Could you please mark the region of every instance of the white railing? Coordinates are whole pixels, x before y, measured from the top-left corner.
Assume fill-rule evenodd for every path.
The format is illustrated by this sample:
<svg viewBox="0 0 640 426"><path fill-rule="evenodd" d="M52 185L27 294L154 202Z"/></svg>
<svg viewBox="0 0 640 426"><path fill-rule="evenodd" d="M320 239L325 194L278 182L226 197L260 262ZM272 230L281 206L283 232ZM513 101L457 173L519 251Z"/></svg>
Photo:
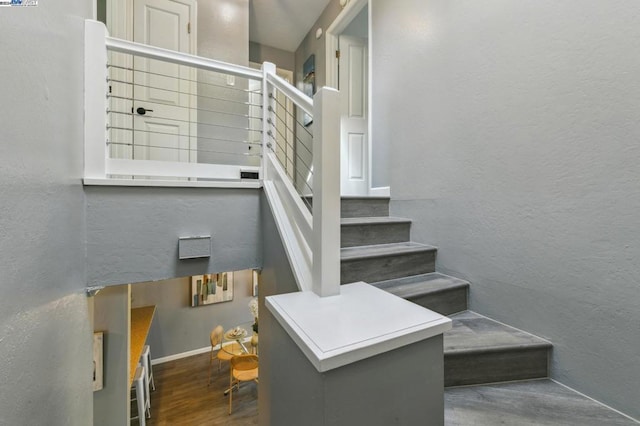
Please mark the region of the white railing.
<svg viewBox="0 0 640 426"><path fill-rule="evenodd" d="M339 102L337 90L321 88L313 100L276 75L274 64L266 63L258 70L109 37L104 25L95 21L86 21L85 42L85 182L136 181L138 185L161 180L187 186L216 182L223 186L230 183L241 185L248 182L241 177L260 177L256 181L263 186L299 288L304 291L311 290L321 296L337 295L340 291Z"/></svg>
<svg viewBox="0 0 640 426"><path fill-rule="evenodd" d="M94 23L87 23L86 61L87 115L95 125L87 126L86 140L92 142L86 146L85 179L110 179L115 177L137 179L241 181L241 172L259 173L261 168L262 130L260 123L262 104L260 82L264 79L261 71L196 56L108 37L105 27ZM248 86L254 81L259 89L255 92Z"/></svg>

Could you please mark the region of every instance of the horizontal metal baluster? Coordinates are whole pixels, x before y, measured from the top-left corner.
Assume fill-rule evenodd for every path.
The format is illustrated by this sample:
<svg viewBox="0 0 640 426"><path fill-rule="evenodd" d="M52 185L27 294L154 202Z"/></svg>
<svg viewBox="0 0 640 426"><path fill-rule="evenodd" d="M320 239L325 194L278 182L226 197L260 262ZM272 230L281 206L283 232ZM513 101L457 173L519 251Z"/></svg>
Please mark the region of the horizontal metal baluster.
<svg viewBox="0 0 640 426"><path fill-rule="evenodd" d="M152 118L157 119L163 119L181 122L204 125L216 125L214 124L188 120L184 120L173 118L159 116L153 115ZM262 118L260 117L240 114L228 113L217 111L209 111L209 112L235 116L242 118L251 119L258 119L262 120ZM110 113L127 116L131 116L133 117L138 116L141 114L134 113L111 110L107 112ZM199 109L190 109L196 111L204 111Z"/></svg>
<svg viewBox="0 0 640 426"><path fill-rule="evenodd" d="M188 78L172 76L164 74L127 67L111 65L110 64L106 67L109 68L118 69L128 71L141 73L180 80L199 84L213 86L225 89L240 91L247 93L260 94L262 97L261 89L255 90L243 89L232 86L212 83L189 79ZM225 76L227 75L214 71L199 70L202 72L214 73L218 75ZM247 78L239 77L237 78L242 78L248 81L258 81ZM124 82L122 83L132 84L128 82Z"/></svg>

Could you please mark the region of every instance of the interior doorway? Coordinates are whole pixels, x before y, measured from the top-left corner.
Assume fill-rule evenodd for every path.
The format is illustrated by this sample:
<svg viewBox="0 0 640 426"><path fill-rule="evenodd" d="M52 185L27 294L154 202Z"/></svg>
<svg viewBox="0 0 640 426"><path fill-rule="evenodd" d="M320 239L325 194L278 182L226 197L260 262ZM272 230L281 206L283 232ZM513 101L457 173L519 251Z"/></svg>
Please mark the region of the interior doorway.
<svg viewBox="0 0 640 426"><path fill-rule="evenodd" d="M133 121L133 159L140 160L187 162L196 162L196 141L193 134L195 126L191 124L197 122L196 111L192 106L194 100L196 87L192 82L196 76L195 69L166 62L135 57L133 65L133 103L132 107ZM144 44L185 53L195 53L191 45L191 21L195 11L195 3L190 0L134 0L133 41Z"/></svg>
<svg viewBox="0 0 640 426"><path fill-rule="evenodd" d="M370 17L368 0L352 0L327 30L327 85L339 89L341 93L341 136L340 140L341 160L341 195L356 196L371 196L371 167L370 92L371 82L369 53L370 37Z"/></svg>
<svg viewBox="0 0 640 426"><path fill-rule="evenodd" d="M197 162L197 128L198 76L195 69L166 62L109 52L110 76L112 80L110 106L110 158L125 159L179 162ZM109 36L190 54L196 54L197 38L196 0L97 0L98 15L108 28Z"/></svg>

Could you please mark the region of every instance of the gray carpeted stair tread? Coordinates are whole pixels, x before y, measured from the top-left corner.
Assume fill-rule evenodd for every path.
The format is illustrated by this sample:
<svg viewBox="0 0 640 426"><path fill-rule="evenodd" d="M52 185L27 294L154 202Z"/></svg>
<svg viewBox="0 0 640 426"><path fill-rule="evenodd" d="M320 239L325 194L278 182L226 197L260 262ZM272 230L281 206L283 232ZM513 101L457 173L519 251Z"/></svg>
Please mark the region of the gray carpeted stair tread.
<svg viewBox="0 0 640 426"><path fill-rule="evenodd" d="M444 333L444 349L445 387L546 378L549 374L549 361L551 345L548 341L468 311L450 316L453 321L453 328Z"/></svg>
<svg viewBox="0 0 640 426"><path fill-rule="evenodd" d="M469 286L469 282L467 281L436 272L424 274L371 283L376 287L389 292L397 296L410 300L417 297L430 294L436 294L445 291L456 289L465 288Z"/></svg>
<svg viewBox="0 0 640 426"><path fill-rule="evenodd" d="M469 309L467 303L468 296L469 282L450 276L435 272L430 273L408 276L372 283L372 285L438 313L445 315L449 315Z"/></svg>
<svg viewBox="0 0 640 426"><path fill-rule="evenodd" d="M444 347L445 355L452 354L459 354L473 352L491 352L506 349L547 348L552 348L551 343L543 339L533 335L505 325L470 311L466 311L449 316L453 321L453 328L444 334Z"/></svg>
<svg viewBox="0 0 640 426"><path fill-rule="evenodd" d="M424 252L433 252L437 251L437 248L432 246L411 242L400 242L402 243L383 244L343 248L341 250L341 260L346 261L380 257L399 256L406 254Z"/></svg>
<svg viewBox="0 0 640 426"><path fill-rule="evenodd" d="M549 379L522 382L482 385L445 389L445 426L455 426L536 425L625 426L639 425L635 421L603 405Z"/></svg>
<svg viewBox="0 0 640 426"><path fill-rule="evenodd" d="M361 217L345 218L341 218L341 227L354 226L365 225L388 224L412 224L410 219L396 217L384 216L379 217Z"/></svg>

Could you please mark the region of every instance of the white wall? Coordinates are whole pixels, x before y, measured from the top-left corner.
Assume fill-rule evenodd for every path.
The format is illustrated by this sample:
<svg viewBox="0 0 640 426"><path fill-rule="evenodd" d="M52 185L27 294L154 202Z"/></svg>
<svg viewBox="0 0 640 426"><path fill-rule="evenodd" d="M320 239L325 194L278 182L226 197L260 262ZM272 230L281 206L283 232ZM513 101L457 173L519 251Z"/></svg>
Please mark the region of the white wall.
<svg viewBox="0 0 640 426"><path fill-rule="evenodd" d="M251 147L241 141L254 140L255 132L247 132L248 120L244 116L248 114L248 107L240 103L249 101L247 93L231 89L246 89L248 84L246 79L236 78L233 86L227 86L227 75L198 70L198 93L197 104L199 109L198 116L198 162L204 163L231 164L247 166L259 166L260 156L244 154L253 154ZM249 61L249 13L248 0L200 0L198 4L198 37L197 55L235 64L247 66ZM210 111L222 111L239 115L215 114ZM235 128L212 126L212 124L221 124ZM232 100L239 103L231 103L220 99Z"/></svg>
<svg viewBox="0 0 640 426"><path fill-rule="evenodd" d="M640 25L640 3L626 0L517 1L415 0L388 1L373 0L373 62L374 94L373 129L376 141L387 141L393 214L414 218L413 239L439 246L438 269L471 280L471 308L551 340L554 344L552 377L635 417L640 417L640 350L639 306L640 208L640 180L637 107L640 96Z"/></svg>
<svg viewBox="0 0 640 426"><path fill-rule="evenodd" d="M349 24L342 33L344 35L368 39L369 34L368 17L368 5L367 3L358 14Z"/></svg>
<svg viewBox="0 0 640 426"><path fill-rule="evenodd" d="M249 15L248 0L200 0L197 5L198 9L198 55L240 65L248 66L249 56Z"/></svg>
<svg viewBox="0 0 640 426"><path fill-rule="evenodd" d="M84 201L81 183L83 142L83 48L84 18L91 16L91 2L61 0L40 2L40 6L0 8L0 39L3 43L0 64L0 232L0 423L7 424L92 425L91 344L92 339L85 286L84 247L85 236Z"/></svg>

